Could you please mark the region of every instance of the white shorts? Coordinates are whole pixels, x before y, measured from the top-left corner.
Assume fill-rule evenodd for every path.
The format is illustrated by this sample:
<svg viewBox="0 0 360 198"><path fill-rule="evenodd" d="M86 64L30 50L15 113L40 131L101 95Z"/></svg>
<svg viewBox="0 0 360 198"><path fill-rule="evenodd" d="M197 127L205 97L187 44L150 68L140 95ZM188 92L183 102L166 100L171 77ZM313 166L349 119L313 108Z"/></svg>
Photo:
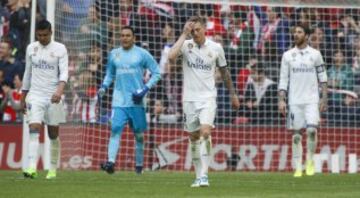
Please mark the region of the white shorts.
<svg viewBox="0 0 360 198"><path fill-rule="evenodd" d="M319 105L317 103L315 104L310 104L294 105L290 105L289 108L288 118L287 125L288 129L293 130L301 130L299 129L310 127L308 126L318 127L318 126L320 119L319 109Z"/></svg>
<svg viewBox="0 0 360 198"><path fill-rule="evenodd" d="M29 124L36 123L43 123L52 126L57 126L61 123L65 123L65 113L64 109L63 100L61 100L58 104L54 103L51 103L50 99L49 98L45 98L33 97L29 94L26 98L26 107L27 121Z"/></svg>
<svg viewBox="0 0 360 198"><path fill-rule="evenodd" d="M205 124L210 125L214 127L214 121L216 113L217 104L215 99L210 99L212 100L204 101L184 101L183 105L184 119L184 130L188 132L194 132L199 130L201 125Z"/></svg>

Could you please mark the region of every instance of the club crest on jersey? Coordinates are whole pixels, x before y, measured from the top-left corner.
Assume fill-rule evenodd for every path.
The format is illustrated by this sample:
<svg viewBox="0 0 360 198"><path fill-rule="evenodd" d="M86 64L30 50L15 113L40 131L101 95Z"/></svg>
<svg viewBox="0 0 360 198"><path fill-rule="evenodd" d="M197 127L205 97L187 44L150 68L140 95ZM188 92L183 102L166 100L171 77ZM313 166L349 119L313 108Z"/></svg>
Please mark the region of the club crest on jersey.
<svg viewBox="0 0 360 198"><path fill-rule="evenodd" d="M293 61L295 61L296 55L296 53L294 52L291 54Z"/></svg>
<svg viewBox="0 0 360 198"><path fill-rule="evenodd" d="M27 104L27 106L26 104L27 110L31 110L32 107L31 104Z"/></svg>
<svg viewBox="0 0 360 198"><path fill-rule="evenodd" d="M51 52L50 55L50 57L54 58L55 57L54 52Z"/></svg>
<svg viewBox="0 0 360 198"><path fill-rule="evenodd" d="M212 53L210 51L208 54L209 59L210 58L212 58Z"/></svg>
<svg viewBox="0 0 360 198"><path fill-rule="evenodd" d="M191 43L189 43L188 46L189 49L192 49L193 48L193 44Z"/></svg>
<svg viewBox="0 0 360 198"><path fill-rule="evenodd" d="M35 54L38 50L38 47L35 47L34 50Z"/></svg>
<svg viewBox="0 0 360 198"><path fill-rule="evenodd" d="M120 59L120 53L116 53L115 55L115 59Z"/></svg>

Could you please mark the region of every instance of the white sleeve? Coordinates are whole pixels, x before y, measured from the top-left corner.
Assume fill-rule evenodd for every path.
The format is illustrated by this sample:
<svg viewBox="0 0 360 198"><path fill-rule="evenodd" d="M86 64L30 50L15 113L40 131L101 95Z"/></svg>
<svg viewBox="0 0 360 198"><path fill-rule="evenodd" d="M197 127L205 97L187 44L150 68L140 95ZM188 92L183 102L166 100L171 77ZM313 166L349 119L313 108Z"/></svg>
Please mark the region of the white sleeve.
<svg viewBox="0 0 360 198"><path fill-rule="evenodd" d="M286 91L288 90L289 74L289 68L290 70L287 60L286 62L285 52L282 57L280 73L279 84L279 88L277 89Z"/></svg>
<svg viewBox="0 0 360 198"><path fill-rule="evenodd" d="M318 76L319 82L324 83L328 82L327 81L327 74L323 59L323 58L320 52L318 52L316 57L315 64L316 71Z"/></svg>
<svg viewBox="0 0 360 198"><path fill-rule="evenodd" d="M219 44L218 50L217 65L217 66L222 67L228 66L227 65L227 64L224 51L222 46Z"/></svg>
<svg viewBox="0 0 360 198"><path fill-rule="evenodd" d="M29 45L26 50L25 62L26 60L25 70L22 83L22 90L27 91L30 89L31 80L32 70L31 66L30 49L30 45Z"/></svg>
<svg viewBox="0 0 360 198"><path fill-rule="evenodd" d="M66 83L68 79L68 55L66 47L64 45L63 52L59 58L59 81L62 81Z"/></svg>

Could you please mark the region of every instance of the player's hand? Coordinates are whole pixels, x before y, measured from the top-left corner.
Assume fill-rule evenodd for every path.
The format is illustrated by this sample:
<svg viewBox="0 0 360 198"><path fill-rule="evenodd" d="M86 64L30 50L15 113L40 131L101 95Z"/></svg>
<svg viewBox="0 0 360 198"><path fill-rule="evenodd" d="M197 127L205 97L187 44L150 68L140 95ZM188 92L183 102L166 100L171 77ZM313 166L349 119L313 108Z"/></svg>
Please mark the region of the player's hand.
<svg viewBox="0 0 360 198"><path fill-rule="evenodd" d="M185 22L187 23L185 24L183 29L183 33L187 35L190 35L193 29L194 23L195 22L193 22L187 21L189 22Z"/></svg>
<svg viewBox="0 0 360 198"><path fill-rule="evenodd" d="M231 99L232 107L233 109L238 110L240 107L240 102L238 97L235 93L234 95L232 95Z"/></svg>
<svg viewBox="0 0 360 198"><path fill-rule="evenodd" d="M56 92L52 95L51 99L51 103L55 103L58 104L60 102L61 98L61 94L60 94Z"/></svg>
<svg viewBox="0 0 360 198"><path fill-rule="evenodd" d="M321 98L320 103L320 110L319 108L320 112L325 112L326 111L328 107L328 103L327 98Z"/></svg>
<svg viewBox="0 0 360 198"><path fill-rule="evenodd" d="M280 112L283 116L286 116L286 102L282 100L280 102L279 100L278 107L278 108Z"/></svg>
<svg viewBox="0 0 360 198"><path fill-rule="evenodd" d="M99 97L100 98L101 98L105 95L106 91L105 87L101 87L97 92L97 94Z"/></svg>
<svg viewBox="0 0 360 198"><path fill-rule="evenodd" d="M20 112L23 112L21 113L26 114L26 107L27 109L25 100L21 100L20 103Z"/></svg>
<svg viewBox="0 0 360 198"><path fill-rule="evenodd" d="M133 101L135 104L139 104L141 103L143 98L149 90L150 89L146 86L142 89L137 90L134 94L133 92L132 97Z"/></svg>

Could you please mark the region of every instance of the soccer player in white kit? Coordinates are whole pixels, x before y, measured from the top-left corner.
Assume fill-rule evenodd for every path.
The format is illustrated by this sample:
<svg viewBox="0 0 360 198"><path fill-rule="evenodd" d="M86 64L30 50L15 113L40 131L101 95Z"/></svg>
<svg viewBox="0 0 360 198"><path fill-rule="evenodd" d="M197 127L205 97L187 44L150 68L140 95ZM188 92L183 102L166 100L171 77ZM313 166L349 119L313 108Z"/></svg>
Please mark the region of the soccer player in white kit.
<svg viewBox="0 0 360 198"><path fill-rule="evenodd" d="M36 36L38 41L29 44L26 50L26 66L23 81L22 93L23 93L21 102L27 115L27 122L29 123L30 137L28 148L28 159L29 163L28 168L23 172L25 178L35 178L37 174L36 170L37 164L39 141L39 134L43 123L47 124L48 134L50 138L50 168L46 177L48 179L52 179L56 177L56 170L58 162L59 152L59 142L58 138L59 128L59 124L65 122L65 114L61 97L63 93L68 77L68 56L66 47L62 44L51 40L52 33L51 24L46 19L38 22L36 29Z"/></svg>
<svg viewBox="0 0 360 198"><path fill-rule="evenodd" d="M231 77L227 68L227 63L225 58L224 51L221 45L210 40L205 37L206 26L206 22L203 18L196 16L192 16L186 23L184 27L183 32L169 52L169 61L174 63L178 56L182 55L183 81L183 109L185 122L184 127L185 131L189 132L192 160L195 168L196 178L191 187L209 186L208 177L209 158L211 146L211 131L214 126L214 120L217 106L216 101L217 91L215 85L215 71L217 66L231 95L230 96L233 108L238 109L240 105L238 97L232 83ZM191 34L192 39L186 40Z"/></svg>
<svg viewBox="0 0 360 198"><path fill-rule="evenodd" d="M305 171L306 175L310 176L314 175L314 167L313 156L316 150L317 138L317 130L320 118L320 112L325 111L327 107L327 76L326 71L321 53L317 50L309 46L307 42L310 32L308 28L302 25L296 25L294 32L294 39L295 47L285 52L282 57L279 86L279 111L285 116L287 106L285 100L286 94L288 98L288 108L289 108L287 124L288 129L293 131L292 140L292 155L295 166L295 170L294 177L302 177L302 139L301 130L305 127L307 136L306 170ZM320 98L319 84L320 84L322 93Z"/></svg>

